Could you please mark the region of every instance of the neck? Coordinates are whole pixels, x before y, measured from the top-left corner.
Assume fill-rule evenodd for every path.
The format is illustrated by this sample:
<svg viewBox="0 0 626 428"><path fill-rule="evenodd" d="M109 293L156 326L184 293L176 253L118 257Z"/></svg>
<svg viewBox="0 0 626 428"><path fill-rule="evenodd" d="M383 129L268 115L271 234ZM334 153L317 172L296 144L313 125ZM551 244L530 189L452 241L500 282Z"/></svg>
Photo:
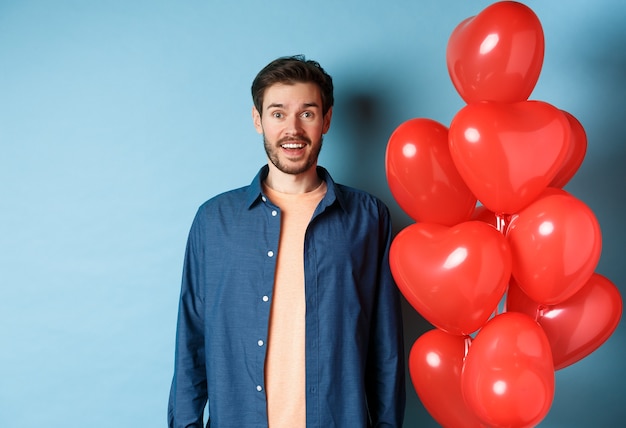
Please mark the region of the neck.
<svg viewBox="0 0 626 428"><path fill-rule="evenodd" d="M278 192L290 194L294 194L307 193L312 191L319 187L322 181L317 173L317 169L315 166L304 172L299 174L288 174L278 170L270 161L269 166L269 172L265 182L266 185L272 189Z"/></svg>

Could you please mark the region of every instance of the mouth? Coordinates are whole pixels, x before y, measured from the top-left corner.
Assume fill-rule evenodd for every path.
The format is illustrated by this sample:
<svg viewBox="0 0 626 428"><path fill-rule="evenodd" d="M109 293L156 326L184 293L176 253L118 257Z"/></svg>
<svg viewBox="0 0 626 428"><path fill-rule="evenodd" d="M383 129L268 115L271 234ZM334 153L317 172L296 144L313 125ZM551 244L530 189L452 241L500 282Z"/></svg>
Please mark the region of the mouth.
<svg viewBox="0 0 626 428"><path fill-rule="evenodd" d="M301 149L305 147L306 145L305 143L295 142L288 142L281 144L281 146L284 149L291 149L289 150L297 149Z"/></svg>
<svg viewBox="0 0 626 428"><path fill-rule="evenodd" d="M279 142L279 146L284 150L291 151L296 151L304 149L311 142L307 138L303 137L288 137Z"/></svg>

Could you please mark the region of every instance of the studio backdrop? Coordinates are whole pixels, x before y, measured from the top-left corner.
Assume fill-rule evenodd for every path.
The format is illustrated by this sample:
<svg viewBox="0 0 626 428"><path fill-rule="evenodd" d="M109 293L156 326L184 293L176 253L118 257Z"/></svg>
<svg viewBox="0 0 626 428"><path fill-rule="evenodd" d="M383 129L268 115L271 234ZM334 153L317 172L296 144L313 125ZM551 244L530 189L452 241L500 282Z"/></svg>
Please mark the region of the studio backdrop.
<svg viewBox="0 0 626 428"><path fill-rule="evenodd" d="M392 195L385 171L385 154L390 135L401 123L414 118L431 118L447 127L466 103L454 87L446 66L447 43L456 25L494 3L486 0L431 0L282 2L190 0L83 1L1 0L0 5L0 427L124 428L166 426L166 408L173 367L175 328L184 246L197 206L218 193L247 184L266 160L261 139L252 126L250 84L260 68L278 56L300 54L319 61L334 78L336 101L331 129L325 138L320 160L338 182L361 188L379 196L391 209L396 234L414 223ZM592 209L602 230L602 250L596 270L626 294L626 272L622 258L624 241L626 130L623 103L626 98L626 4L619 0L522 1L536 13L544 30L545 50L541 73L529 99L543 100L577 117L586 132L588 144L583 163L564 189ZM625 331L621 323L609 339L589 356L556 372L554 400L541 427L614 427L626 420ZM406 427L439 427L416 394L407 371ZM433 327L405 299L403 307L407 353L416 340Z"/></svg>

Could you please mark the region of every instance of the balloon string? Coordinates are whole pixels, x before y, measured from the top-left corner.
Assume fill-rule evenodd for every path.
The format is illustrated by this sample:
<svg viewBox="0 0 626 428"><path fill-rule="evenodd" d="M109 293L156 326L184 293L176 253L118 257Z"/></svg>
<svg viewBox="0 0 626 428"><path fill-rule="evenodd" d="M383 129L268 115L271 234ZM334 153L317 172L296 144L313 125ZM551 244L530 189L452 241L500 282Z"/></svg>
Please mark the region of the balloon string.
<svg viewBox="0 0 626 428"><path fill-rule="evenodd" d="M509 228L511 228L514 222L517 218L519 214L510 214L501 213L495 214L496 222L496 229L504 235L507 235L509 232Z"/></svg>
<svg viewBox="0 0 626 428"><path fill-rule="evenodd" d="M535 321L539 322L538 321L544 316L547 309L547 307L542 304L541 304L536 307Z"/></svg>
<svg viewBox="0 0 626 428"><path fill-rule="evenodd" d="M504 234L505 226L505 220L503 216L499 214L496 214L496 227L499 232L503 234Z"/></svg>
<svg viewBox="0 0 626 428"><path fill-rule="evenodd" d="M464 346L464 354L463 358L464 360L467 356L471 343L471 336L467 336L465 337Z"/></svg>

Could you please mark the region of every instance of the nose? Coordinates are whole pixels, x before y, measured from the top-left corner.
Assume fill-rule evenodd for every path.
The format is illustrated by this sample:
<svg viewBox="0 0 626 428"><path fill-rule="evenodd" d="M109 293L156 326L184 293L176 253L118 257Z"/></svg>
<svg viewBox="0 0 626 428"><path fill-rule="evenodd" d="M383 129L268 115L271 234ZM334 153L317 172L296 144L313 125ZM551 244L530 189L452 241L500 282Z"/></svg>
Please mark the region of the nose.
<svg viewBox="0 0 626 428"><path fill-rule="evenodd" d="M285 131L287 135L297 135L301 134L302 128L300 118L298 115L292 115L287 118L285 125L286 126Z"/></svg>

